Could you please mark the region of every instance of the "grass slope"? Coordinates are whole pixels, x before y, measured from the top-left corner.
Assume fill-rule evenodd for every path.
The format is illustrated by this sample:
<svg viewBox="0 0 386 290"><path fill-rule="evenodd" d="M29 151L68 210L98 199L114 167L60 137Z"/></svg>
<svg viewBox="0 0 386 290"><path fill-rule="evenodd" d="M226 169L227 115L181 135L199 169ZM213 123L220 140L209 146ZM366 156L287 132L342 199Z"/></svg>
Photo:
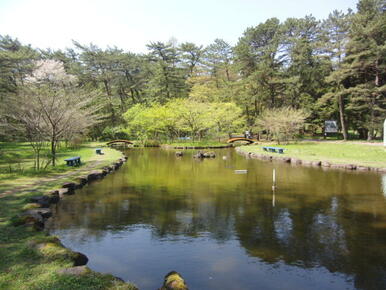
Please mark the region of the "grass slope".
<svg viewBox="0 0 386 290"><path fill-rule="evenodd" d="M72 180L91 171L111 164L123 155L120 152L109 148L103 148L105 155L95 155L95 148L101 145L97 143L88 143L75 150L63 149L59 154L58 164L63 163L63 159L73 156L81 156L83 165L76 168L60 165L56 168L37 173L29 169L32 155L29 151L29 147L24 144L6 144L2 143L2 153L8 160L1 159L2 166L13 160L19 161L25 170L21 172L8 173L4 170L0 175L0 284L0 289L124 289L136 289L132 285L116 281L112 276L89 271L85 274L80 276L58 275L56 270L72 266L72 262L66 249L57 246L53 241L53 237L49 236L44 232L38 232L28 227L12 225L12 218L21 212L28 202L30 197L43 194L49 190L60 187L64 182ZM37 243L47 243L48 247L41 249L31 246Z"/></svg>
<svg viewBox="0 0 386 290"><path fill-rule="evenodd" d="M285 148L285 150L283 155L304 160L323 161L339 164L351 164L375 167L386 167L386 150L381 144L364 144L352 142L301 142L303 143L284 145L273 145L271 146ZM244 151L269 155L276 154L263 151L262 147L266 145L254 145L252 146L245 146L240 148Z"/></svg>

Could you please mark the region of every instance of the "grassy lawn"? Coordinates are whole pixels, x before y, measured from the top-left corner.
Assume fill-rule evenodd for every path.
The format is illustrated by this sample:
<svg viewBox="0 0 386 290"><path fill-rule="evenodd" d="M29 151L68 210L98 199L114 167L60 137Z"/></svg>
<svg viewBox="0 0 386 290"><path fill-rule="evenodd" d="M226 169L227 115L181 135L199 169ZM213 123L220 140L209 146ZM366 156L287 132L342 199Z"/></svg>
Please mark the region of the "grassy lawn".
<svg viewBox="0 0 386 290"><path fill-rule="evenodd" d="M86 143L75 149L61 147L57 155L57 167L50 166L43 170L37 171L33 169L34 160L32 151L28 143L8 143L0 142L0 194L5 191L19 185L27 185L36 183L40 181L45 181L49 178L53 178L57 176L76 171L80 175L83 170L90 171L89 167L96 165L100 168L107 165L121 157L121 152L110 148L103 148L104 155L99 155L95 154L95 148L101 147L102 143L94 142ZM81 156L82 166L75 168L67 166L64 159L74 156ZM49 187L49 182L45 182L44 187Z"/></svg>
<svg viewBox="0 0 386 290"><path fill-rule="evenodd" d="M281 145L257 145L240 147L245 151L269 155L276 154L263 151L262 146L271 146L285 148L284 155L304 160L325 161L338 164L343 164L344 163L376 167L386 167L386 149L381 145L363 144L352 142L302 142L297 144Z"/></svg>
<svg viewBox="0 0 386 290"><path fill-rule="evenodd" d="M56 270L73 266L71 252L57 245L54 239L44 231L38 232L29 227L12 225L12 221L23 209L29 201L29 197L45 194L48 190L60 187L65 182L70 181L91 171L111 164L122 156L121 152L108 148L103 148L104 155L95 155L95 148L100 147L101 143L87 143L76 149L61 149L58 155L58 167L54 169L50 168L41 172L35 172L30 168L33 164L32 157L28 144L22 143L0 143L2 153L0 165L0 289L134 289L131 285L118 282L110 275L106 275L90 271L80 276L59 275ZM64 165L64 159L72 156L81 156L82 166L74 168ZM48 246L42 248L32 246L43 243ZM9 166L16 168L10 172Z"/></svg>

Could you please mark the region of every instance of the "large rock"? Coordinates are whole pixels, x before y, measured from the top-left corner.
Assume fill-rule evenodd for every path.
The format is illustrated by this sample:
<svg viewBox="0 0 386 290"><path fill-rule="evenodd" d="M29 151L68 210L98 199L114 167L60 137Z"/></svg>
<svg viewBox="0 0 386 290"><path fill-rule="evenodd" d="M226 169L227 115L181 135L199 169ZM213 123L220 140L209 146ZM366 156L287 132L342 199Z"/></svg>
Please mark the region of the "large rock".
<svg viewBox="0 0 386 290"><path fill-rule="evenodd" d="M82 266L87 264L88 260L89 260L87 256L79 252L74 252L73 260L74 262L74 266Z"/></svg>
<svg viewBox="0 0 386 290"><path fill-rule="evenodd" d="M48 193L50 199L50 203L52 204L55 204L59 202L60 200L59 190L53 190Z"/></svg>
<svg viewBox="0 0 386 290"><path fill-rule="evenodd" d="M77 178L76 180L76 182L77 180L75 189L80 189L84 187L87 183L87 178L83 178L85 179L85 182L82 177L82 180L81 178Z"/></svg>
<svg viewBox="0 0 386 290"><path fill-rule="evenodd" d="M24 211L18 219L18 223L14 225L19 225L23 224L27 226L31 226L36 230L43 230L44 226L45 220L52 216L52 213L50 209L46 208L41 208L37 209L30 209L26 211Z"/></svg>
<svg viewBox="0 0 386 290"><path fill-rule="evenodd" d="M202 157L205 158L215 158L216 156L215 152L211 151L212 152L207 152L203 153Z"/></svg>
<svg viewBox="0 0 386 290"><path fill-rule="evenodd" d="M51 202L50 197L45 195L41 196L38 196L30 198L30 200L31 202L39 204L42 208L46 208L50 206Z"/></svg>
<svg viewBox="0 0 386 290"><path fill-rule="evenodd" d="M109 166L105 166L105 168L104 166L102 170L108 174L109 173L113 170L113 168Z"/></svg>
<svg viewBox="0 0 386 290"><path fill-rule="evenodd" d="M302 164L308 166L312 166L312 161L308 160L304 160L303 159Z"/></svg>
<svg viewBox="0 0 386 290"><path fill-rule="evenodd" d="M72 182L66 182L68 183L64 183L62 186L62 188L68 188L70 192L71 191L74 191L76 189L77 185L76 183Z"/></svg>
<svg viewBox="0 0 386 290"><path fill-rule="evenodd" d="M314 166L318 167L322 165L320 164L323 162L319 161L312 161L311 165Z"/></svg>
<svg viewBox="0 0 386 290"><path fill-rule="evenodd" d="M280 161L282 161L286 163L291 163L291 158L289 157L281 157Z"/></svg>
<svg viewBox="0 0 386 290"><path fill-rule="evenodd" d="M344 169L345 168L345 164L331 164L330 168L339 169Z"/></svg>
<svg viewBox="0 0 386 290"><path fill-rule="evenodd" d="M184 280L179 273L175 271L171 271L165 276L163 286L159 289L162 290L187 290L188 288Z"/></svg>
<svg viewBox="0 0 386 290"><path fill-rule="evenodd" d="M88 181L92 181L102 178L102 173L98 171L94 171L87 176Z"/></svg>
<svg viewBox="0 0 386 290"><path fill-rule="evenodd" d="M298 165L302 164L302 160L300 159L295 158L291 158L291 163L294 164Z"/></svg>
<svg viewBox="0 0 386 290"><path fill-rule="evenodd" d="M48 208L40 208L36 209L32 209L28 210L23 213L26 216L32 216L39 215L44 219L46 219L52 216L52 211Z"/></svg>
<svg viewBox="0 0 386 290"><path fill-rule="evenodd" d="M346 164L344 167L345 169L350 170L355 170L356 169L356 165L350 164Z"/></svg>
<svg viewBox="0 0 386 290"><path fill-rule="evenodd" d="M256 159L260 159L261 157L261 155L256 153L251 153L250 156L251 158Z"/></svg>
<svg viewBox="0 0 386 290"><path fill-rule="evenodd" d="M67 188L60 188L58 191L59 197L63 197L65 195L69 195L74 194L74 191L69 191L69 189Z"/></svg>
<svg viewBox="0 0 386 290"><path fill-rule="evenodd" d="M326 161L322 161L321 164L322 167L331 167L331 163Z"/></svg>
<svg viewBox="0 0 386 290"><path fill-rule="evenodd" d="M197 153L193 155L193 158L203 158L203 152L199 151Z"/></svg>

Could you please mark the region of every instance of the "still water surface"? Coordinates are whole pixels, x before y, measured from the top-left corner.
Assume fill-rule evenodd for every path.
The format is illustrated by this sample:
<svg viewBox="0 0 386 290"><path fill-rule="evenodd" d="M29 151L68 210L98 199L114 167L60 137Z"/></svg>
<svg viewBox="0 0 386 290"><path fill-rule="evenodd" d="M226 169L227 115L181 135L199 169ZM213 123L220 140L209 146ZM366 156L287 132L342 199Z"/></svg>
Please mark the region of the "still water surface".
<svg viewBox="0 0 386 290"><path fill-rule="evenodd" d="M329 170L318 168L295 167L287 164L251 160L239 155L232 149L217 150L215 159L196 160L192 158L192 151L187 151L182 158L176 158L174 152L160 149L133 149L126 152L129 159L119 171L78 191L76 195L65 198L57 207L50 233L60 236L63 244L90 257L88 266L94 270L109 273L135 283L141 289L156 289L161 286L165 274L173 269L182 274L191 289L386 289L386 194L382 175L377 174ZM277 188L274 195L271 188L273 167L277 173ZM248 169L248 174L234 174L239 169Z"/></svg>

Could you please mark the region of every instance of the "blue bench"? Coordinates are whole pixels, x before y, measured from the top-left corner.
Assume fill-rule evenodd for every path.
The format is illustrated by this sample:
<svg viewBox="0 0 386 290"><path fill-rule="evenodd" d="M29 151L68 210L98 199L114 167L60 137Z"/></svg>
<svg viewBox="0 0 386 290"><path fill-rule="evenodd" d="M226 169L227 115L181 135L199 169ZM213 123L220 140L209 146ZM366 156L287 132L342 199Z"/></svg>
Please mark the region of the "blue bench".
<svg viewBox="0 0 386 290"><path fill-rule="evenodd" d="M276 147L263 147L263 150L269 152L278 153L283 154L285 149L284 148Z"/></svg>
<svg viewBox="0 0 386 290"><path fill-rule="evenodd" d="M67 166L77 166L81 165L81 162L80 157L72 157L64 160L67 162Z"/></svg>

